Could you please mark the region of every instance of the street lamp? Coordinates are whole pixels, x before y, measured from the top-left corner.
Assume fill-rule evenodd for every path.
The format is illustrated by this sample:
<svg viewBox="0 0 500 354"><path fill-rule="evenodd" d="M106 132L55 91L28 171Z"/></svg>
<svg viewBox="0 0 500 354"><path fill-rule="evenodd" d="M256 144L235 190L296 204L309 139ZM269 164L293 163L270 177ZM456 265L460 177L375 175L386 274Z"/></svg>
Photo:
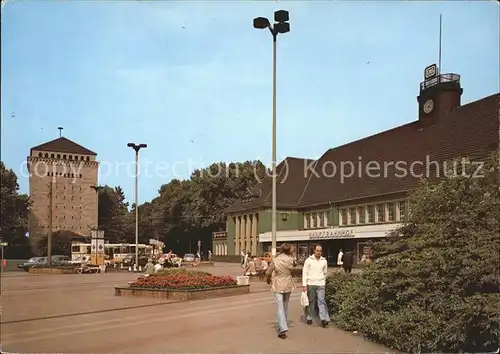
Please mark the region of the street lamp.
<svg viewBox="0 0 500 354"><path fill-rule="evenodd" d="M286 33L290 31L289 16L289 12L284 10L279 10L274 13L275 24L272 26L267 18L263 17L258 17L253 20L253 26L257 29L269 29L273 38L273 116L272 139L272 246L271 244L272 252L272 256L276 257L276 178L277 180L276 171L276 70L276 59L277 37L279 33Z"/></svg>
<svg viewBox="0 0 500 354"><path fill-rule="evenodd" d="M148 144L142 144L128 143L127 146L132 148L135 152L135 207L136 211L135 230L135 239L136 243L135 252L135 267L138 267L139 262L138 251L138 239L139 229L138 216L139 218L138 209L138 162L139 150L142 148L146 148Z"/></svg>

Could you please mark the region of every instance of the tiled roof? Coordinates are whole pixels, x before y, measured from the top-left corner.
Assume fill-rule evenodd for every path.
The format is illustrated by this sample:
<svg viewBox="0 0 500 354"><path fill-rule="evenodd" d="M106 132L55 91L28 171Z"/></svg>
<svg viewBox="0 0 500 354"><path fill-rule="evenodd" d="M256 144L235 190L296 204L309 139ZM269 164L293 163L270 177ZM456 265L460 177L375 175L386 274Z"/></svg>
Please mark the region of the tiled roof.
<svg viewBox="0 0 500 354"><path fill-rule="evenodd" d="M424 178L428 169L430 173L429 177L436 176L436 164L443 168L443 162L462 157L479 157L484 158L499 147L499 125L500 93L459 107L445 117L441 117L436 125L424 127L417 121L344 145L328 150L314 165L314 174L310 169L304 168L304 159L288 158L278 165L277 208L304 208L407 191L416 188L421 180L420 172ZM231 213L271 206L271 178L266 178L254 188L261 190L260 196L246 203L239 201L225 211ZM287 160L290 168L286 178L281 184L284 174L284 167ZM342 161L344 166L344 174L345 178L341 178ZM355 170L349 178L351 163ZM368 167L378 165L380 169L374 170ZM413 174L409 172L412 164L417 161L413 166ZM381 177L369 177L374 176L379 172ZM337 173L333 176L333 165ZM418 165L420 160L424 165Z"/></svg>
<svg viewBox="0 0 500 354"><path fill-rule="evenodd" d="M64 152L69 153L91 155L96 156L96 153L78 144L64 137L61 137L32 148L31 150L38 150L50 152Z"/></svg>
<svg viewBox="0 0 500 354"><path fill-rule="evenodd" d="M312 160L292 157L288 157L277 165L277 196L279 196L279 200L277 200L277 206L282 209L290 208L294 208L297 204L303 192L307 178L303 171L310 164L315 162ZM257 184L249 191L249 195L231 206L224 211L227 213L231 213L256 209L272 206L272 180L271 176L267 176L261 181L257 181Z"/></svg>
<svg viewBox="0 0 500 354"><path fill-rule="evenodd" d="M418 121L414 122L329 150L319 159L315 170L317 174L310 173L310 179L304 194L297 207L302 207L350 200L410 190L416 188L421 179L419 175L423 172L423 178L427 175L427 168L414 163L414 174L410 173L410 165L416 161L436 161L436 163L427 163L430 178L435 176L437 163L443 168L443 162L462 157L484 157L499 147L499 120L500 94L496 94L457 108L453 112L439 120L438 124L422 128ZM377 173L368 171L366 166L369 161L376 161L380 167L380 177L372 177ZM350 161L355 167L355 172L351 177L342 179L340 175L340 166L343 161L345 174L350 175ZM337 174L331 178L328 174L332 169L331 164L337 165ZM401 168L405 165L407 176L402 178L403 172L398 172L396 165ZM361 160L361 170L358 165ZM387 166L384 172L384 162ZM375 162L371 166L376 166Z"/></svg>

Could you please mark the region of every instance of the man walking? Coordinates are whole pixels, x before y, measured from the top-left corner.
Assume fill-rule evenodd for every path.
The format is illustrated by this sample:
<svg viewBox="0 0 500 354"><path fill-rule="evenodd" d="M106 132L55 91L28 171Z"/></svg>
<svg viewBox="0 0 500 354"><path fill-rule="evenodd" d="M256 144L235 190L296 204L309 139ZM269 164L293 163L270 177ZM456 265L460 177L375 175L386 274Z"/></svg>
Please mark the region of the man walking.
<svg viewBox="0 0 500 354"><path fill-rule="evenodd" d="M302 280L303 284L303 290L307 292L309 303L306 316L308 326L312 324L312 320L315 310L315 302L317 302L319 312L319 316L323 327L326 328L328 325L330 320L325 299L325 288L327 272L327 261L322 255L322 247L318 244L314 249L314 254L306 259L303 268Z"/></svg>

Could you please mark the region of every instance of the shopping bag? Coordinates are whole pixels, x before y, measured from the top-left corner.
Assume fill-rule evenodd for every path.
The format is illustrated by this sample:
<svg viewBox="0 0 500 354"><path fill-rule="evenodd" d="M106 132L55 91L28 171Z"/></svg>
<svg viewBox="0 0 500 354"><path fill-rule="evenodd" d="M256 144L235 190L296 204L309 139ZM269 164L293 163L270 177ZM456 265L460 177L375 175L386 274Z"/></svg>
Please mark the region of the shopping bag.
<svg viewBox="0 0 500 354"><path fill-rule="evenodd" d="M307 294L307 292L303 291L301 295L300 302L301 300L301 305L302 307L306 307L309 306L309 302Z"/></svg>

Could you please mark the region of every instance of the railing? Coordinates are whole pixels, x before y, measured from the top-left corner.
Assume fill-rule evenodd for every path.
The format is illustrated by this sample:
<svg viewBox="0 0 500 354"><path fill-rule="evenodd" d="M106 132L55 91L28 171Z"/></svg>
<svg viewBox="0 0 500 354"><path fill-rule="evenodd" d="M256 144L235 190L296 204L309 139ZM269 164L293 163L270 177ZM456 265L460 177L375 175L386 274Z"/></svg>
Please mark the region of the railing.
<svg viewBox="0 0 500 354"><path fill-rule="evenodd" d="M453 82L460 83L460 75L451 73L447 73L449 74L442 74L424 81L420 85L420 90L422 91L428 88L436 85L440 83Z"/></svg>

